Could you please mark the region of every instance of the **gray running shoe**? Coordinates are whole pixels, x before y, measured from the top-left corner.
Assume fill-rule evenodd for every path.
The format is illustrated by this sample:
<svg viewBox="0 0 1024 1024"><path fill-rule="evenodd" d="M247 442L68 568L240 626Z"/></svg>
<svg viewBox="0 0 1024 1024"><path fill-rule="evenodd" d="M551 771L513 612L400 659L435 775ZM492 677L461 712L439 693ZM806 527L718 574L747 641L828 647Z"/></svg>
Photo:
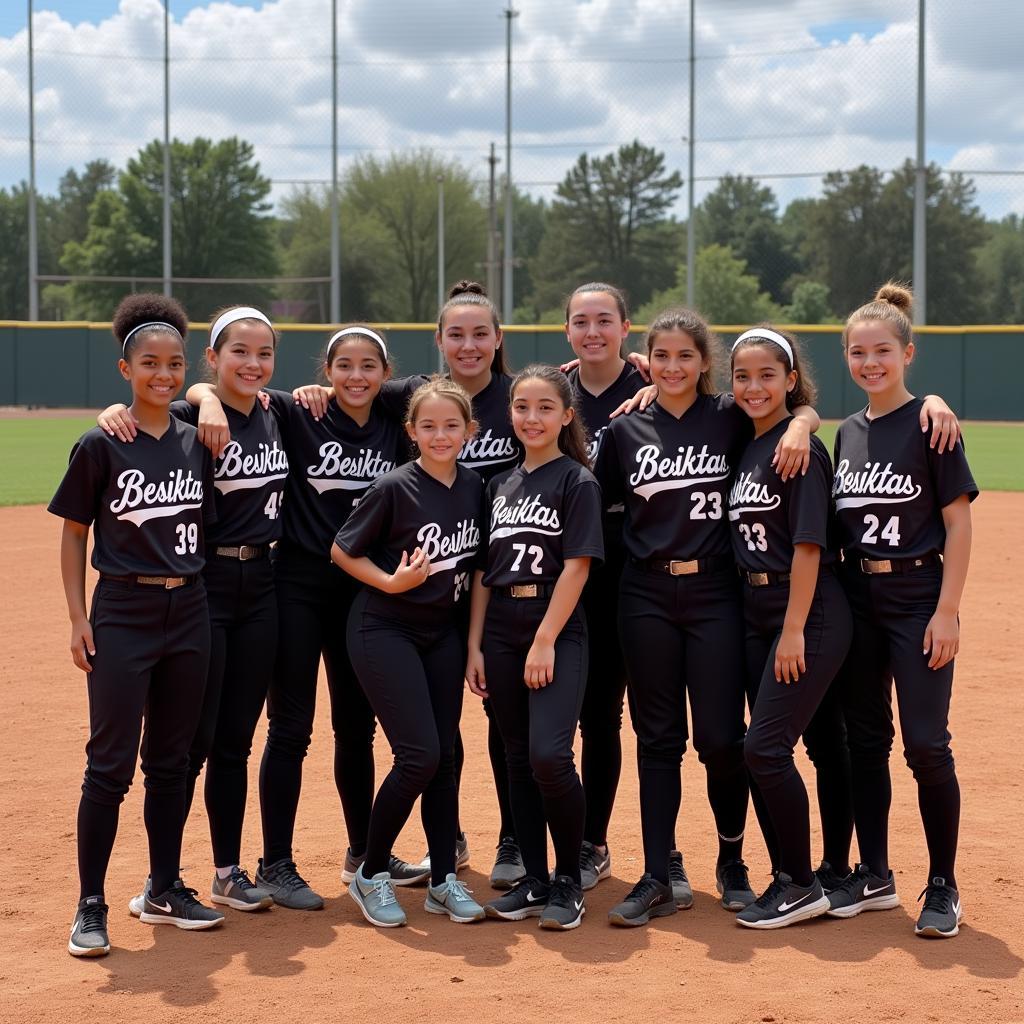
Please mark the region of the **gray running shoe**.
<svg viewBox="0 0 1024 1024"><path fill-rule="evenodd" d="M459 833L456 839L456 849L455 868L456 872L460 871L470 863L470 853L468 841L465 833ZM430 875L431 862L429 850L416 867L414 869L426 871L426 876Z"/></svg>
<svg viewBox="0 0 1024 1024"><path fill-rule="evenodd" d="M828 914L833 917L844 918L854 917L864 911L892 909L900 905L900 899L895 887L893 874L890 869L887 880L874 875L866 864L857 864L851 874L828 894L829 904Z"/></svg>
<svg viewBox="0 0 1024 1024"><path fill-rule="evenodd" d="M756 897L749 884L748 869L742 860L735 860L716 865L716 884L717 890L721 895L722 906L729 910L738 911L743 909L755 901Z"/></svg>
<svg viewBox="0 0 1024 1024"><path fill-rule="evenodd" d="M141 892L130 899L128 906L130 914L138 919L143 912L146 895L149 895L151 886L151 878L148 876Z"/></svg>
<svg viewBox="0 0 1024 1024"><path fill-rule="evenodd" d="M780 871L761 897L737 913L737 923L746 927L758 929L777 929L826 913L829 906L829 899L825 894L816 875L809 887L795 885L790 875Z"/></svg>
<svg viewBox="0 0 1024 1024"><path fill-rule="evenodd" d="M646 925L651 918L667 916L678 912L672 888L652 877L649 873L645 873L622 902L609 911L609 922L614 925L632 927Z"/></svg>
<svg viewBox="0 0 1024 1024"><path fill-rule="evenodd" d="M540 916L543 912L550 894L550 885L528 875L504 895L488 902L484 907L487 918L517 921L533 916Z"/></svg>
<svg viewBox="0 0 1024 1024"><path fill-rule="evenodd" d="M448 873L445 882L437 886L429 886L424 906L426 911L433 914L446 915L455 923L468 923L483 920L486 915L484 909L472 897L468 888L458 880L455 873Z"/></svg>
<svg viewBox="0 0 1024 1024"><path fill-rule="evenodd" d="M146 894L140 920L144 923L156 925L168 924L186 930L204 930L219 926L224 921L224 915L220 912L205 906L198 900L196 889L188 888L179 877L164 893L158 895Z"/></svg>
<svg viewBox="0 0 1024 1024"><path fill-rule="evenodd" d="M823 860L814 873L822 885L823 889L827 895L838 888L850 876L838 873L828 861Z"/></svg>
<svg viewBox="0 0 1024 1024"><path fill-rule="evenodd" d="M215 872L211 892L212 903L228 906L239 911L248 912L263 910L272 906L273 898L268 891L254 885L244 868L234 865L228 878L223 879Z"/></svg>
<svg viewBox="0 0 1024 1024"><path fill-rule="evenodd" d="M581 847L580 856L581 887L585 891L591 890L602 880L610 876L611 872L611 866L610 849L606 846L603 855L596 845L584 839Z"/></svg>
<svg viewBox="0 0 1024 1024"><path fill-rule="evenodd" d="M396 886L414 886L428 881L430 877L429 865L425 868L419 865L413 865L392 854L389 861L388 871L391 877L392 884ZM341 877L342 882L347 885L351 884L357 871L365 861L365 853L357 858L347 848L345 858L345 862Z"/></svg>
<svg viewBox="0 0 1024 1024"><path fill-rule="evenodd" d="M686 873L682 853L674 849L669 856L669 879L676 906L680 910L692 908L693 903L693 892Z"/></svg>
<svg viewBox="0 0 1024 1024"><path fill-rule="evenodd" d="M493 868L490 874L490 884L493 889L500 890L509 890L525 877L525 868L520 850L515 838L511 836L501 837L497 848L497 852Z"/></svg>
<svg viewBox="0 0 1024 1024"><path fill-rule="evenodd" d="M84 898L79 902L68 942L68 951L73 957L99 957L109 953L110 948L107 924L108 907L99 895Z"/></svg>
<svg viewBox="0 0 1024 1024"><path fill-rule="evenodd" d="M406 916L398 901L389 876L387 872L379 872L369 879L364 877L361 865L349 887L349 894L357 904L366 920L375 926L387 928L398 927L406 924Z"/></svg>
<svg viewBox="0 0 1024 1024"><path fill-rule="evenodd" d="M949 938L957 935L963 916L958 890L946 884L944 877L936 876L929 883L918 899L924 898L924 906L915 927L915 934L929 938Z"/></svg>
<svg viewBox="0 0 1024 1024"><path fill-rule="evenodd" d="M323 898L313 890L297 871L295 862L288 859L279 860L270 865L264 865L262 858L258 861L256 876L256 884L270 894L275 904L289 909L302 910L318 910L323 908L324 904Z"/></svg>
<svg viewBox="0 0 1024 1024"><path fill-rule="evenodd" d="M542 929L553 930L572 930L579 926L585 913L585 903L582 888L568 876L558 874L552 883L548 901L540 917L539 925Z"/></svg>

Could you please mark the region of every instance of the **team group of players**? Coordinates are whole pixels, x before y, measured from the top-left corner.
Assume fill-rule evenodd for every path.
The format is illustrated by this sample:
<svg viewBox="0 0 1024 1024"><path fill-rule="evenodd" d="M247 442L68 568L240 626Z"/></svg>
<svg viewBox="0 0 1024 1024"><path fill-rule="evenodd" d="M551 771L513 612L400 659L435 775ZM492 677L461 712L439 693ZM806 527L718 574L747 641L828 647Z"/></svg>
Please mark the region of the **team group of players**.
<svg viewBox="0 0 1024 1024"><path fill-rule="evenodd" d="M626 695L637 736L644 874L609 915L612 924L633 927L692 905L693 895L675 835L689 710L718 834L717 891L742 926L773 929L825 913L840 918L899 905L887 851L894 680L907 761L915 777L930 863L917 934L954 936L962 916L954 866L961 803L947 729L960 600L970 555L970 502L977 494L954 419L940 398L914 399L903 379L914 354L908 291L890 284L849 317L842 336L847 366L869 403L838 428L833 461L815 436L814 390L794 336L764 325L742 333L730 350L731 394L714 387L715 337L692 310L670 310L650 324L644 355L624 357L629 325L623 294L607 283L581 285L566 303L566 332L578 362L569 372L537 364L510 376L497 311L478 285L462 281L439 312L437 339L448 375L394 379L385 336L362 324L333 333L323 355L326 381L286 393L270 389L278 334L259 309L231 306L211 323L206 357L213 383L192 385L184 400L186 314L172 299L138 294L122 301L112 323L132 404L108 408L77 444L49 511L65 519L60 552L75 665L87 673L91 733L77 824L80 897L68 948L77 957L109 952L104 882L120 811L141 748L150 875L129 908L145 922L203 930L223 921L179 876L182 831L202 767L214 865L212 902L239 910L322 908L323 900L300 875L291 850L304 761L312 733L319 662L325 662L335 740L334 772L348 835L342 877L367 921L386 928L406 923L396 887L426 883L425 910L461 922L538 916L541 928L568 930L582 923L586 892L611 874L608 828L621 768L621 716ZM458 810L463 751L459 727L465 685L483 701L501 825L491 883L502 895L481 906L457 876L470 857ZM259 775L263 847L253 881L241 864L249 750L265 702L270 726ZM742 855L751 799L771 860L772 882L757 896ZM815 768L824 860L812 868L808 796L793 759L801 736ZM393 847L418 798L429 852L419 864L400 859ZM395 755L389 775L375 788L373 746L378 721ZM98 581L87 611L84 570L90 526ZM580 773L572 755L577 725L583 741ZM849 863L854 828L861 861Z"/></svg>

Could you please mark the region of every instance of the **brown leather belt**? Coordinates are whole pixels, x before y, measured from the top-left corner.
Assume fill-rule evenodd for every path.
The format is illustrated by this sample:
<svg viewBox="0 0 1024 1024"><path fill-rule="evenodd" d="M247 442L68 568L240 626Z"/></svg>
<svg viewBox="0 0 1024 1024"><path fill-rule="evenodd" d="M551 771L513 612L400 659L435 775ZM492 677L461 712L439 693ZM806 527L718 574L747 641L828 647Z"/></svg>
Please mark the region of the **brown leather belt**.
<svg viewBox="0 0 1024 1024"><path fill-rule="evenodd" d="M942 558L936 551L917 558L910 558L875 560L860 557L857 561L861 572L865 574L910 574L921 568L941 564Z"/></svg>
<svg viewBox="0 0 1024 1024"><path fill-rule="evenodd" d="M735 564L731 556L720 555L701 559L687 560L633 560L633 563L642 567L676 576L703 574L721 571L730 568Z"/></svg>
<svg viewBox="0 0 1024 1024"><path fill-rule="evenodd" d="M196 576L171 577L157 576L101 574L100 580L140 586L160 587L168 590L190 585L195 582Z"/></svg>
<svg viewBox="0 0 1024 1024"><path fill-rule="evenodd" d="M503 596L515 599L529 599L548 598L553 594L554 584L530 584L512 585L498 588L498 592Z"/></svg>
<svg viewBox="0 0 1024 1024"><path fill-rule="evenodd" d="M270 545L218 546L210 549L210 553L218 557L247 561L266 557L269 553Z"/></svg>

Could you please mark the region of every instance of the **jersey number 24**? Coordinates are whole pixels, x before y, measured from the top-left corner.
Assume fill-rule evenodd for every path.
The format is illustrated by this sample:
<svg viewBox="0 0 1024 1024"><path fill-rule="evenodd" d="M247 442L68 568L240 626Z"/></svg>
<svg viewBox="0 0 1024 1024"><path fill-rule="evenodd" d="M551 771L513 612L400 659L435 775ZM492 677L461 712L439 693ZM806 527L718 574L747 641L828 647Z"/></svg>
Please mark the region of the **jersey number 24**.
<svg viewBox="0 0 1024 1024"><path fill-rule="evenodd" d="M899 516L892 516L881 530L879 535L880 519L871 513L864 517L864 524L866 528L860 541L865 544L877 544L879 536L892 547L897 547L900 541L899 522Z"/></svg>

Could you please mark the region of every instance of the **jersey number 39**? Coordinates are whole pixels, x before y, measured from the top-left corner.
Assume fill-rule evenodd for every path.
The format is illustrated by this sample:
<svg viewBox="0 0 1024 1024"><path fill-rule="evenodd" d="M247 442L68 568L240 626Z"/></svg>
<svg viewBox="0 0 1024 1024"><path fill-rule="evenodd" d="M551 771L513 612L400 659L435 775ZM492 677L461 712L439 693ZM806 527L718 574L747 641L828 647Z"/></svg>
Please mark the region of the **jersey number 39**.
<svg viewBox="0 0 1024 1024"><path fill-rule="evenodd" d="M196 522L185 524L177 524L176 529L178 541L174 549L175 553L181 555L188 553L196 553L198 545L198 526Z"/></svg>

